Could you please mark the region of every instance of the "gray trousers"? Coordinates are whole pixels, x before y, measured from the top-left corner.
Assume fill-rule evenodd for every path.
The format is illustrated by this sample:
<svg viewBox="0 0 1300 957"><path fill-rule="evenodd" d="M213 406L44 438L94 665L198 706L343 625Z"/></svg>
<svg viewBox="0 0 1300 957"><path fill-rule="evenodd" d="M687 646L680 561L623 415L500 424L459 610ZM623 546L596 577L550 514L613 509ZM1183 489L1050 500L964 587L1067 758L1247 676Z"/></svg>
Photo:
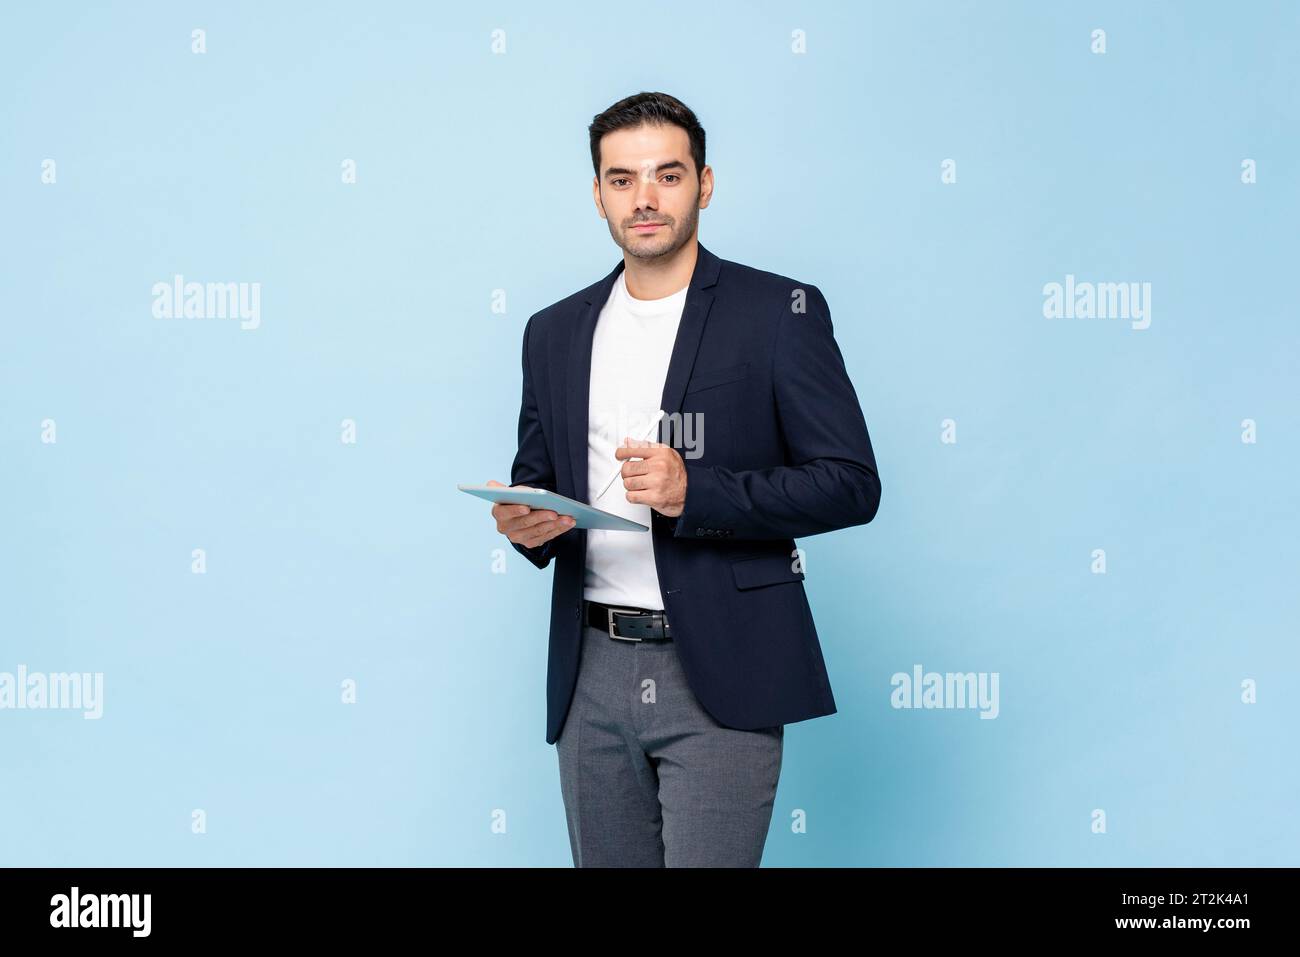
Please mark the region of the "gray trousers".
<svg viewBox="0 0 1300 957"><path fill-rule="evenodd" d="M613 639L605 632L587 625L574 698L557 744L562 794L575 867L758 867L771 820L782 760L784 726L742 731L721 726L706 712L690 690L673 641L631 642Z"/></svg>

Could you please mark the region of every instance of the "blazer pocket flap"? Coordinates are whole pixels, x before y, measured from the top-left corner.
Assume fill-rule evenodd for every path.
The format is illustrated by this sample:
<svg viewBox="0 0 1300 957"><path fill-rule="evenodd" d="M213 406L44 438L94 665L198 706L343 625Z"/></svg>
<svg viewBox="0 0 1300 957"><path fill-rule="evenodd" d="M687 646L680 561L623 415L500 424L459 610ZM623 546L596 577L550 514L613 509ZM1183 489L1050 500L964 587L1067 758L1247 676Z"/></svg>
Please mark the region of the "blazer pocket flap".
<svg viewBox="0 0 1300 957"><path fill-rule="evenodd" d="M796 582L805 579L804 573L793 569L796 558L782 554L737 559L732 562L732 569L737 589L745 589L783 582Z"/></svg>
<svg viewBox="0 0 1300 957"><path fill-rule="evenodd" d="M694 371L687 385L687 392L693 392L745 378L750 370L748 362L735 365L716 369Z"/></svg>

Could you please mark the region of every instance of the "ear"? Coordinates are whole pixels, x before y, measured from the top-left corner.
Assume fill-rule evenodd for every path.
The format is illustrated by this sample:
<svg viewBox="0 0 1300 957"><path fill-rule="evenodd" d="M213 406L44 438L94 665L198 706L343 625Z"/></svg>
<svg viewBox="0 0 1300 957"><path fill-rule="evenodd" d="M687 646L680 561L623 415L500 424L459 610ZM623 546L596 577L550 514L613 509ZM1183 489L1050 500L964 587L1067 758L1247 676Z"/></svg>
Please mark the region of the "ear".
<svg viewBox="0 0 1300 957"><path fill-rule="evenodd" d="M593 200L596 206L598 213L602 219L607 219L603 206L602 199L600 193L599 179L593 175Z"/></svg>
<svg viewBox="0 0 1300 957"><path fill-rule="evenodd" d="M707 208L711 199L714 188L714 177L712 168L707 163L701 172L700 181L701 181L700 190L699 209Z"/></svg>

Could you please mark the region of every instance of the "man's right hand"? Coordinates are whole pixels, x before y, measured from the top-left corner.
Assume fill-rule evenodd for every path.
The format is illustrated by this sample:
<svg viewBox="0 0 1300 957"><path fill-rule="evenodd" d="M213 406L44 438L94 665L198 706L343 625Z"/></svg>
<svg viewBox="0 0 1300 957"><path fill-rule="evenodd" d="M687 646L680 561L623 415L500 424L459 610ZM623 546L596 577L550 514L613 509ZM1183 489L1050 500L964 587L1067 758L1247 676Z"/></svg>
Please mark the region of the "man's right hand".
<svg viewBox="0 0 1300 957"><path fill-rule="evenodd" d="M511 542L527 548L534 548L574 527L574 519L570 516L561 516L551 509L534 509L527 505L496 503L492 507L492 514L497 523L497 527ZM507 487L499 482L490 479L486 484L490 486ZM509 486L513 488L521 488L527 486Z"/></svg>

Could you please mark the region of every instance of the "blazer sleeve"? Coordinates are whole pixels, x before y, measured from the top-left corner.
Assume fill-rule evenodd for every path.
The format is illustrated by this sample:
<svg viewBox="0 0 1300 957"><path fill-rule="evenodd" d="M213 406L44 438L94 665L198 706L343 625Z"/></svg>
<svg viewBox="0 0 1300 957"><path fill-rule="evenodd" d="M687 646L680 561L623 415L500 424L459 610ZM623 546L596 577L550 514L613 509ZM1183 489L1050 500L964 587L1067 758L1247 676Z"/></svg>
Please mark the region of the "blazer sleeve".
<svg viewBox="0 0 1300 957"><path fill-rule="evenodd" d="M556 492L556 478L551 456L542 426L530 371L530 333L535 316L530 318L524 329L522 356L522 395L518 426L518 449L511 468L511 485L522 485ZM576 529L569 530L535 548L528 548L511 541L512 546L538 568L545 568L554 556L554 547L559 538L576 533Z"/></svg>
<svg viewBox="0 0 1300 957"><path fill-rule="evenodd" d="M878 511L881 489L875 457L863 414L834 336L829 308L820 289L806 285L808 313L797 313L785 306L774 341L773 376L776 408L788 464L769 468L738 470L686 462L687 488L683 512L671 527L675 538L781 539L802 537L871 522Z"/></svg>

